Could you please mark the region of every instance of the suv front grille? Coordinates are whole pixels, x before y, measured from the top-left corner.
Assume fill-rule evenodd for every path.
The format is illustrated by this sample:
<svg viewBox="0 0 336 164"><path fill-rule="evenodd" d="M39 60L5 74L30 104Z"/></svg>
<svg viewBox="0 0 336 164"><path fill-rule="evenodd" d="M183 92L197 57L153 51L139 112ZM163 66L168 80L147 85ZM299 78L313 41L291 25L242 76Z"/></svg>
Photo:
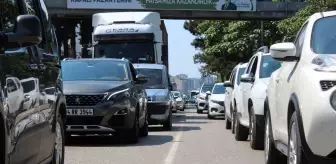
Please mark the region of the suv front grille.
<svg viewBox="0 0 336 164"><path fill-rule="evenodd" d="M67 106L94 106L98 104L105 96L104 94L101 94L97 95L66 95L66 102Z"/></svg>
<svg viewBox="0 0 336 164"><path fill-rule="evenodd" d="M327 91L328 90L336 85L336 81L320 81L321 88L323 91Z"/></svg>

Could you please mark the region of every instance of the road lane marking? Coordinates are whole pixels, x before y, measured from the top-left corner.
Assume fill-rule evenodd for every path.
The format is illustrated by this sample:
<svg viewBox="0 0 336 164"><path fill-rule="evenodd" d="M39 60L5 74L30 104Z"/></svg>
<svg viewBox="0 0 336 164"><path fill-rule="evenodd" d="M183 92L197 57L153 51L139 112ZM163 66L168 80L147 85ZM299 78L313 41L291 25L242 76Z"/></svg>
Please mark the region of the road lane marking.
<svg viewBox="0 0 336 164"><path fill-rule="evenodd" d="M174 142L173 140L172 145L166 158L164 164L173 164L175 157L180 143L181 137L182 139L183 130L183 126L180 126L178 129L178 133L174 139Z"/></svg>

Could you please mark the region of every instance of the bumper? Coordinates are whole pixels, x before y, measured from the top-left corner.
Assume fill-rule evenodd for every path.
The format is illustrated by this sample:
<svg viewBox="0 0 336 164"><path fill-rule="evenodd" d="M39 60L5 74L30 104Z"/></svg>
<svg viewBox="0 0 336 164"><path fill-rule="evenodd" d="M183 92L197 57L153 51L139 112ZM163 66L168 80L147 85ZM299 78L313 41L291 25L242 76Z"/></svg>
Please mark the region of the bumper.
<svg viewBox="0 0 336 164"><path fill-rule="evenodd" d="M198 110L208 110L208 102L205 100L199 100L197 103Z"/></svg>
<svg viewBox="0 0 336 164"><path fill-rule="evenodd" d="M209 112L208 114L212 116L224 116L225 114L225 109L223 104L223 106L219 104L211 102L209 102Z"/></svg>
<svg viewBox="0 0 336 164"><path fill-rule="evenodd" d="M155 124L163 122L167 120L169 115L170 109L171 111L170 103L168 102L150 102L147 104L147 108L149 117L149 124Z"/></svg>
<svg viewBox="0 0 336 164"><path fill-rule="evenodd" d="M69 109L71 108L76 109L93 108L93 115L89 116L66 116L65 120L66 127L67 125L66 131L72 133L82 134L93 133L95 134L100 133L112 133L121 130L131 129L133 127L135 118L135 108L132 107L128 101L124 101L124 102L116 104L111 104L111 102L102 103L95 107L66 107ZM125 112L119 112L123 110Z"/></svg>

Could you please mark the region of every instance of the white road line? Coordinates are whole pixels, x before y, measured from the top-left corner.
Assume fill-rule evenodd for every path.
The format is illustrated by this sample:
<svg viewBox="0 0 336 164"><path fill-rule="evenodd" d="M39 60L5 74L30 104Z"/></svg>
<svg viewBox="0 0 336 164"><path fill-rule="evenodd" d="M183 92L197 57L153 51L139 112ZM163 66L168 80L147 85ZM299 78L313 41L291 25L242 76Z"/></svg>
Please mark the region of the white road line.
<svg viewBox="0 0 336 164"><path fill-rule="evenodd" d="M173 164L175 158L180 142L181 139L183 134L183 126L180 126L178 130L179 131L175 138L174 139L173 143L167 156L165 160L165 163L163 164Z"/></svg>

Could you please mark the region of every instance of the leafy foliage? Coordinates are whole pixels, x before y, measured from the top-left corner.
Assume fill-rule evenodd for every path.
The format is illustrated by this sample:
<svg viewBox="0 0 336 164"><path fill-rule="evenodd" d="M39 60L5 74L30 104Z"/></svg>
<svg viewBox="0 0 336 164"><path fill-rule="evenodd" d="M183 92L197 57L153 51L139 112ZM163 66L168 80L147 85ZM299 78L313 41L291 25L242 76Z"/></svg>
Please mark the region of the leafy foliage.
<svg viewBox="0 0 336 164"><path fill-rule="evenodd" d="M196 37L191 44L200 52L194 55L194 62L204 64L200 67L200 71L203 76L210 74L215 74L219 76L221 81L224 81L225 79L236 64L240 62L247 62L258 48L264 45L269 46L275 43L280 42L284 39L286 41L293 41L297 32L310 15L316 12L328 11L336 9L336 0L307 0L308 4L306 7L298 11L295 16L281 21L205 21L195 20L185 21L184 28ZM261 29L261 22L263 25L263 33Z"/></svg>

